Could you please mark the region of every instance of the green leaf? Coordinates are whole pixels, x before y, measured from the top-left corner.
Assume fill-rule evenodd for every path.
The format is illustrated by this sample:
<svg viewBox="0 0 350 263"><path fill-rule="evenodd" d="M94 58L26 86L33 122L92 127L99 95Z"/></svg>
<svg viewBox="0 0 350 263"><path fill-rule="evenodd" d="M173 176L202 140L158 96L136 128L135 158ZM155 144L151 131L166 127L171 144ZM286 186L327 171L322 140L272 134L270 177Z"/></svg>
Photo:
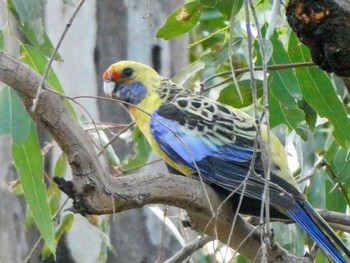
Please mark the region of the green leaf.
<svg viewBox="0 0 350 263"><path fill-rule="evenodd" d="M302 110L303 110L305 116L305 120L311 131L314 131L316 124L317 118L317 114L311 106L303 99L304 100L299 101L298 103L298 107Z"/></svg>
<svg viewBox="0 0 350 263"><path fill-rule="evenodd" d="M334 128L333 134L335 138L341 146L345 147L349 145L350 123L345 109L342 103L339 99L327 75L317 68L295 68L296 75L299 81L301 91L304 98L319 115L328 119L332 124ZM309 61L309 51L302 45L299 42L295 36L291 35L289 45L289 52L294 62L304 62Z"/></svg>
<svg viewBox="0 0 350 263"><path fill-rule="evenodd" d="M324 154L324 158L327 162L330 167L326 171L328 175L331 180L326 182L327 198L327 208L332 210L344 213L347 207L346 199L343 194L338 188L334 188L335 183L340 183L345 186L346 192L350 190L346 188L350 183L350 165L349 158L350 160L349 151L345 149L338 144L334 139Z"/></svg>
<svg viewBox="0 0 350 263"><path fill-rule="evenodd" d="M49 203L50 211L52 215L56 213L59 210L60 206L61 197L62 193L55 182L51 181L49 186L47 192Z"/></svg>
<svg viewBox="0 0 350 263"><path fill-rule="evenodd" d="M49 199L49 204L51 212L51 214L55 214L58 210L60 206L61 196L62 193L58 187L58 185L52 181L51 182L48 188L47 192ZM62 153L56 162L54 169L54 176L57 177L63 177L66 175L67 167L67 159L66 154Z"/></svg>
<svg viewBox="0 0 350 263"><path fill-rule="evenodd" d="M20 180L19 179L10 183L10 190L13 195L18 196L23 195L23 190L22 185Z"/></svg>
<svg viewBox="0 0 350 263"><path fill-rule="evenodd" d="M248 263L251 262L244 257L240 255L236 255L234 258L233 263Z"/></svg>
<svg viewBox="0 0 350 263"><path fill-rule="evenodd" d="M12 143L12 156L22 184L24 195L29 206L36 224L40 232L51 251L55 254L56 248L56 242L54 236L54 231L45 185L43 182L44 170L43 165L43 161L35 126L32 124L30 133L25 143L21 144Z"/></svg>
<svg viewBox="0 0 350 263"><path fill-rule="evenodd" d="M72 214L67 214L60 219L60 223L56 230L55 234L55 238L57 242L61 239L62 235L70 230L74 221L74 215ZM42 250L42 258L44 259L48 258L51 254L51 252L46 242Z"/></svg>
<svg viewBox="0 0 350 263"><path fill-rule="evenodd" d="M216 46L211 48L212 51L206 53L200 58L203 63L207 66L211 66L215 68L219 65L221 66L227 61L228 61L230 55L229 54L230 50L227 42L224 46ZM239 48L244 39L241 37L235 37L232 43L233 45L232 50L235 50ZM227 67L227 70L231 68L227 62L228 69Z"/></svg>
<svg viewBox="0 0 350 263"><path fill-rule="evenodd" d="M232 83L223 89L221 91L219 96L218 101L228 105L230 105L236 108L240 108L245 107L251 105L253 101L252 98L252 93L250 84L250 80L243 80L238 82L238 85L242 96L243 102L241 102L239 95L236 88L234 84ZM256 85L258 96L259 97L263 96L262 95L262 81L258 80L256 81Z"/></svg>
<svg viewBox="0 0 350 263"><path fill-rule="evenodd" d="M56 162L54 170L54 176L57 177L64 177L66 173L67 169L67 162L68 162L66 154L62 153L59 157L57 161Z"/></svg>
<svg viewBox="0 0 350 263"><path fill-rule="evenodd" d="M269 71L269 100L272 96L269 106L271 114L271 127L284 123L291 129L298 131L301 122L304 121L304 114L302 110L298 108L298 102L302 97L298 81L292 69L286 69L282 70L275 70ZM268 64L270 65L287 64L291 63L290 58L282 43L278 38L277 32L275 31L271 39L273 46L273 51L272 56ZM279 118L275 117L279 115Z"/></svg>
<svg viewBox="0 0 350 263"><path fill-rule="evenodd" d="M123 170L128 171L136 168L140 168L140 166L145 165L147 161L151 151L151 148L147 140L143 135L137 126L133 131L133 142L135 143L134 147L135 155L131 157L133 158L128 159L124 165L122 165Z"/></svg>
<svg viewBox="0 0 350 263"><path fill-rule="evenodd" d="M326 207L326 202L325 181L325 177L324 177L322 172L316 171L313 175L311 179L311 184L308 191L307 196L308 201L312 204L313 208L314 207L325 209Z"/></svg>
<svg viewBox="0 0 350 263"><path fill-rule="evenodd" d="M233 0L229 1L225 0L217 0L216 5L216 7L226 18L230 18L232 14L233 15L236 15L240 10L243 5L243 0Z"/></svg>
<svg viewBox="0 0 350 263"><path fill-rule="evenodd" d="M53 181L51 181L49 186L47 190L47 194L49 199L49 203L50 209L52 215L56 214L60 206L60 204L62 193L57 184ZM67 169L67 157L63 152L58 158L55 165L54 171L53 173L55 177L63 177L66 175Z"/></svg>
<svg viewBox="0 0 350 263"><path fill-rule="evenodd" d="M216 5L216 1L210 0L200 0L199 2L204 5L212 7L215 7Z"/></svg>
<svg viewBox="0 0 350 263"><path fill-rule="evenodd" d="M25 229L27 230L31 228L34 224L34 220L33 215L29 206L27 204L27 208L25 220Z"/></svg>
<svg viewBox="0 0 350 263"><path fill-rule="evenodd" d="M287 225L282 223L275 222L270 225L274 229L275 237L276 242L282 245L282 246L293 254L302 256L305 250L305 232L299 228L296 224L291 224Z"/></svg>
<svg viewBox="0 0 350 263"><path fill-rule="evenodd" d="M20 19L21 24L27 24L34 33L37 40L40 45L44 42L43 33L44 31L43 26L43 22L41 16L41 1L39 0L12 0L13 4L13 6L18 15Z"/></svg>
<svg viewBox="0 0 350 263"><path fill-rule="evenodd" d="M63 233L68 232L72 225L74 220L74 215L70 213L61 218L60 223L56 231L56 239L59 240Z"/></svg>
<svg viewBox="0 0 350 263"><path fill-rule="evenodd" d="M47 59L41 51L35 47L29 45L23 44L20 45L21 60L25 62L27 65L31 67L41 75L43 75L45 71L48 61ZM59 81L59 80L53 70L54 69L51 69L47 77L46 81L56 90L60 93L65 94L63 89ZM71 104L68 100L64 100L69 110L73 115L75 118L76 116L75 112Z"/></svg>
<svg viewBox="0 0 350 263"><path fill-rule="evenodd" d="M0 30L0 50L3 50L4 48L4 39L3 30Z"/></svg>
<svg viewBox="0 0 350 263"><path fill-rule="evenodd" d="M180 86L187 87L195 87L195 85L194 81L189 81L192 80L193 80L193 78L197 73L205 68L205 64L199 60L196 61L190 64L186 67L182 68L176 75L176 76L172 78L172 81L178 85Z"/></svg>
<svg viewBox="0 0 350 263"><path fill-rule="evenodd" d="M64 3L72 7L75 7L75 5L73 1L74 0L63 0Z"/></svg>
<svg viewBox="0 0 350 263"><path fill-rule="evenodd" d="M304 113L299 109L294 107L290 107L290 108L285 106L277 100L269 92L269 99L268 97L269 102L270 120L270 125L271 127L275 127L280 124L285 124L291 129L295 129L298 134L304 139L306 139L305 135L300 129L301 125L299 120L304 118Z"/></svg>
<svg viewBox="0 0 350 263"><path fill-rule="evenodd" d="M175 11L171 14L170 14L165 23L162 27L157 30L156 37L161 38L167 40L186 33L192 29L196 25L199 20L202 8L202 5L197 2L199 1L193 1L186 4Z"/></svg>
<svg viewBox="0 0 350 263"><path fill-rule="evenodd" d="M327 192L326 205L327 209L334 211L340 212L342 213L346 213L347 208L347 204L345 199L343 195L338 189L334 189L334 183L333 183L329 180L327 180L326 183L326 194Z"/></svg>
<svg viewBox="0 0 350 263"><path fill-rule="evenodd" d="M328 162L332 169L333 176L337 177L333 179L332 180L336 182L340 182L345 184L349 184L350 182L350 172L349 151L338 144L337 141L333 141L333 142L324 155L325 160Z"/></svg>
<svg viewBox="0 0 350 263"><path fill-rule="evenodd" d="M290 130L294 130L305 140L307 136L307 133L303 124L305 117L304 113L298 106L298 101L302 99L301 94L296 77L292 69L287 69L285 70L270 70L268 77L268 88L269 86L268 94L270 118L270 125L272 128L281 124L285 124ZM281 41L279 40L277 31L275 31L271 39L271 43L264 41L261 48L265 50L270 59L268 65L287 64L291 62L290 58ZM262 65L262 57L259 51L256 64L258 65ZM254 45L256 50L260 50L256 41ZM272 55L270 54L272 49Z"/></svg>
<svg viewBox="0 0 350 263"><path fill-rule="evenodd" d="M5 87L0 90L0 134L7 134L11 135L14 142L18 144L24 143L28 136L30 131L30 125L31 119L25 109L20 99L17 94L11 87Z"/></svg>
<svg viewBox="0 0 350 263"><path fill-rule="evenodd" d="M27 64L31 67L42 76L45 71L46 67L48 60L40 50L32 46L25 44L21 44L20 47L21 60ZM53 71L54 70L50 70L50 71L46 80L46 81L58 91L63 93L64 91L56 75Z"/></svg>
<svg viewBox="0 0 350 263"><path fill-rule="evenodd" d="M39 25L40 26L35 25L35 23L39 23L38 21L33 24L29 22L23 22L13 0L9 0L8 3L9 9L10 7L11 12L14 16L16 18L18 27L19 27L23 34L30 43L35 47L41 50L45 56L49 57L53 54L54 48L51 42L51 41L45 32L41 32L41 26ZM56 54L55 60L62 60L59 54ZM27 1L20 0L16 0L19 2L25 2ZM37 1L41 1L39 0L34 0Z"/></svg>
<svg viewBox="0 0 350 263"><path fill-rule="evenodd" d="M101 223L98 227L99 231L100 229L99 235L101 238L101 243L99 257L99 262L107 262L107 254L108 252L116 254L117 252L112 243L111 243L109 231L110 227L110 218L108 217L102 217Z"/></svg>
<svg viewBox="0 0 350 263"><path fill-rule="evenodd" d="M240 10L243 5L243 0L229 0L231 1L223 0L215 0L217 1L209 0L200 0L199 2L204 5L209 6L213 8L215 8L221 12L226 18L230 18L231 15L236 15Z"/></svg>

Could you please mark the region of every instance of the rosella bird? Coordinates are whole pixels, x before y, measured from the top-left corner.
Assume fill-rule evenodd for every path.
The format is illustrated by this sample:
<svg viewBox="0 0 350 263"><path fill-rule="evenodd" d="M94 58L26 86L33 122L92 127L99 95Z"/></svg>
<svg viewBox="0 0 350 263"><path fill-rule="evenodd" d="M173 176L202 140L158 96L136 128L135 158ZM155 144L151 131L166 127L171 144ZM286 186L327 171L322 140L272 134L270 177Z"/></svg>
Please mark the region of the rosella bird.
<svg viewBox="0 0 350 263"><path fill-rule="evenodd" d="M254 118L240 110L231 107L185 89L173 83L168 79L161 76L149 66L131 61L121 61L110 66L103 75L104 83L104 90L107 96L117 99L125 104L129 111L132 118L145 136L154 150L171 166L186 175L196 173L202 176L206 181L230 191L236 191L250 198L261 200L263 195L265 182L262 155L262 146L256 143L257 126ZM350 252L339 238L307 201L305 196L299 191L298 186L287 164L287 153L275 135L270 134L270 203L275 208L291 218L319 244L336 262L343 263L348 262L343 258L342 251L350 260ZM266 126L261 125L261 138L266 143L268 132ZM249 172L253 156L255 156L254 171ZM246 183L244 191L242 185L244 181Z"/></svg>

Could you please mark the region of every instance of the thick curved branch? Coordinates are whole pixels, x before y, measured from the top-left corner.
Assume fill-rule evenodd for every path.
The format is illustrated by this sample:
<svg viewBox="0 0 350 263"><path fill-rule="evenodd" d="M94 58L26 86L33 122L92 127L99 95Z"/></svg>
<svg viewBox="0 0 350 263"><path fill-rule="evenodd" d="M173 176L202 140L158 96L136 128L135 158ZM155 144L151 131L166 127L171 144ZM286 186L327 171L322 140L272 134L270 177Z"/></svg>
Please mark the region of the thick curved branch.
<svg viewBox="0 0 350 263"><path fill-rule="evenodd" d="M68 160L73 172L73 182L68 182L63 179L55 179L62 191L66 193L74 200L73 211L88 214L108 214L125 210L141 207L147 204L156 203L167 204L180 207L187 211L190 219L190 226L196 231L210 235L214 235L214 228L220 240L225 243L228 239L234 213L230 202L222 203L226 196L222 196L210 186L206 186L213 207L216 211L220 208L218 215L213 219L201 183L193 179L175 175L153 174L141 174L116 178L109 177L104 165L100 162L89 136L84 132L75 119L71 117L62 97L47 90L49 86L45 84L34 112L30 110L42 77L15 58L0 51L0 81L14 88L21 98L28 112L36 122L48 131L57 142L64 153L68 156ZM257 260L257 254L261 247L260 235L254 231L254 227L238 217L231 241L229 245L251 260ZM277 245L272 248L268 248L268 262L311 262L306 258L296 258Z"/></svg>

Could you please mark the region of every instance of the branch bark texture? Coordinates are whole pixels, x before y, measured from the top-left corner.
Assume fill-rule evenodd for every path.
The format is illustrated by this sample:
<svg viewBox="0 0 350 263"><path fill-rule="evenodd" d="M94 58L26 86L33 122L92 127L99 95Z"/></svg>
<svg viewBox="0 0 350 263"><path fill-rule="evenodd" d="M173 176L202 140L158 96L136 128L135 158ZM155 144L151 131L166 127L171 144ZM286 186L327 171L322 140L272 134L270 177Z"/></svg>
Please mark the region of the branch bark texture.
<svg viewBox="0 0 350 263"><path fill-rule="evenodd" d="M291 27L295 32L300 40L302 42L309 47L313 61L322 69L328 72L333 72L338 75L344 77L350 77L350 25L350 2L346 0L290 0L287 7L286 12L287 19Z"/></svg>

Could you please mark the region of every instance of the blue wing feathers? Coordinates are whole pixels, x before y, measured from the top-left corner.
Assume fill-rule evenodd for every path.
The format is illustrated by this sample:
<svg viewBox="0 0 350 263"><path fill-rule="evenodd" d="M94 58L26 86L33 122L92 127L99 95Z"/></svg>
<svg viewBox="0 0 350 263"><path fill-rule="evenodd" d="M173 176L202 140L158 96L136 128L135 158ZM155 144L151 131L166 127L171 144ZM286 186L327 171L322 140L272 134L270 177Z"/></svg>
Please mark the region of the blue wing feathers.
<svg viewBox="0 0 350 263"><path fill-rule="evenodd" d="M180 124L161 116L155 110L150 121L150 130L153 137L163 152L170 158L180 164L190 166L195 172L198 167L205 180L231 191L242 192L242 183L246 178L249 171L253 151L233 144L220 146L207 142L202 138L185 132ZM255 199L261 199L263 194L265 183L262 170L256 169L263 176L253 175L247 180L244 194ZM276 184L271 184L271 203L276 206L285 209L290 208L294 206L294 199Z"/></svg>
<svg viewBox="0 0 350 263"><path fill-rule="evenodd" d="M169 157L179 159L185 160L186 164L190 164L194 161L199 161L203 159L207 156L211 156L230 161L241 163L249 162L251 159L253 154L253 150L233 145L215 145L213 142L207 141L203 138L195 135L193 131L191 135L180 131L183 127L179 124L173 121L166 119L154 112L150 121L150 130L153 136L163 151L170 154Z"/></svg>
<svg viewBox="0 0 350 263"><path fill-rule="evenodd" d="M152 118L150 122L150 130L153 137L157 142L160 148L173 160L181 161L181 163L186 165L195 161L198 161L208 154L212 154L211 153L209 148L205 146L204 142L200 140L195 137L179 132L180 126L176 123L168 120L160 116L158 116L154 113ZM173 132L176 131L176 134Z"/></svg>
<svg viewBox="0 0 350 263"><path fill-rule="evenodd" d="M150 122L150 132L163 152L172 160L180 164L186 165L190 167L196 172L198 167L200 172L204 179L228 190L242 193L242 182L245 182L245 191L243 194L249 197L257 199L261 199L264 191L265 180L261 162L257 159L254 171L246 181L254 151L254 146L242 145L233 140L232 143L220 144L220 141L216 143L201 135L194 130L175 120L163 116L156 111L152 115ZM302 193L282 178L271 172L270 195L271 205L279 209L283 210L297 223L327 252L335 259L337 263L345 263L347 262L339 251L343 251L350 259L350 252L338 237L327 224L318 214L306 201Z"/></svg>

